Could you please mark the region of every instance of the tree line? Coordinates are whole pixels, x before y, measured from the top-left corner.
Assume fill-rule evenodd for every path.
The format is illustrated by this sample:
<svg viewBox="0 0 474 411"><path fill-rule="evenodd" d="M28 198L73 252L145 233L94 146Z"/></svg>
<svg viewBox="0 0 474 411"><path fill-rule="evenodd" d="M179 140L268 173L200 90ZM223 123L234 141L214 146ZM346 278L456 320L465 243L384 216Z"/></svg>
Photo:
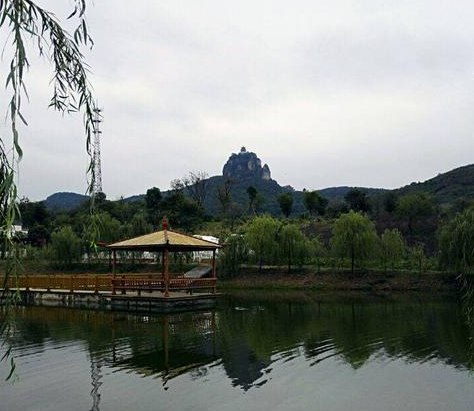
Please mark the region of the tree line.
<svg viewBox="0 0 474 411"><path fill-rule="evenodd" d="M198 231L218 236L231 245L222 255L222 262L233 270L237 263L252 262L259 266L277 264L287 265L289 271L296 266L311 264L341 267L345 265L353 271L359 267L370 266L393 271L405 259L413 270L422 271L426 265L435 268L434 259L440 267L454 267L453 262L462 258L463 264L470 267L471 259L468 255L470 244L466 243L463 257L453 257L459 250L447 233L465 221L471 209L471 203L456 204L448 211L439 209L430 197L422 192L400 195L392 191L371 197L360 189L350 189L343 199L329 201L316 191L304 190L301 198L306 211L298 216L293 215L294 193L288 190L277 195L281 216L262 215L262 203L266 200L252 184L247 187L248 203L236 207L232 198L232 181L224 181L215 194L221 206L220 213L211 216L207 214L204 205L209 189L207 173L192 173L171 182L171 189L165 195L156 187L150 188L142 199L131 201L124 200L110 201L102 194L95 197L96 216L90 217L88 201L71 211L49 211L42 202L20 201L21 222L29 233L19 243L27 244L29 255L41 255L51 261L62 261L64 265L92 256L94 252L91 218L97 218L100 241L107 243L147 233L158 228L163 217L167 217L172 228L191 233ZM455 241L460 241L467 235L464 231Z"/></svg>

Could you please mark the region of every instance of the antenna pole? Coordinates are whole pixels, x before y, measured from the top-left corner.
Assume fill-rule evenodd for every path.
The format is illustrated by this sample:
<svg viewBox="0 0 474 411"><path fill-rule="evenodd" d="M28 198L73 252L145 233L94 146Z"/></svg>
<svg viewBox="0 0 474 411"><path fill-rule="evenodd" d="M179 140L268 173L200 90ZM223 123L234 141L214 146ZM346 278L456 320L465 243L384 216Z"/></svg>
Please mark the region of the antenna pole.
<svg viewBox="0 0 474 411"><path fill-rule="evenodd" d="M93 151L93 185L92 189L93 195L96 195L103 192L102 185L101 162L100 140L100 136L102 132L100 130L100 124L102 121L102 109L98 108L94 108L93 131L94 136Z"/></svg>

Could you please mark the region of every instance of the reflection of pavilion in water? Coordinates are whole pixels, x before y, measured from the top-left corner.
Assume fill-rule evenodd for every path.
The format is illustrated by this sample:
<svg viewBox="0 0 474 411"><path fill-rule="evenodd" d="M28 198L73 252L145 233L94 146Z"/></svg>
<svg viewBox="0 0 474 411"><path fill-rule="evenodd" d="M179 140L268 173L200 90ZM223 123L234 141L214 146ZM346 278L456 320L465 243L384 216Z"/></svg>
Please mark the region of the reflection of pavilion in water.
<svg viewBox="0 0 474 411"><path fill-rule="evenodd" d="M215 311L199 312L156 316L86 311L57 308L28 307L21 308L24 334L20 333L19 338L31 341L31 331L35 329L34 343L43 345L50 339L57 341L74 340L85 343L90 361L91 389L90 393L92 400L91 411L99 411L104 370L108 368L134 372L142 376L160 376L165 391L169 381L178 376L188 373L197 378L206 372L203 368L213 363L218 359L216 335L218 319ZM75 328L63 335L56 334L57 330L63 330L57 325L65 323L74 324Z"/></svg>
<svg viewBox="0 0 474 411"><path fill-rule="evenodd" d="M147 321L156 322L160 338L143 339L142 341L124 341L116 336L117 328L112 328L111 351L103 359L107 365L128 371L132 370L144 376L160 375L163 381L163 387L171 379L213 362L217 360L216 333L216 315L215 311L180 315L163 315L159 317L147 317ZM179 335L187 332L190 341L184 341Z"/></svg>
<svg viewBox="0 0 474 411"><path fill-rule="evenodd" d="M183 375L196 380L210 372L211 367L220 367L227 375L232 384L244 390L263 384L270 379L269 370L278 370L292 358L303 357L309 366L317 367L320 362L335 358L356 369L362 367L374 357L400 358L408 362L438 361L462 369L470 369L472 364L469 358L470 335L459 306L448 302L395 302L380 300L368 302L354 300L319 302L313 293L307 301L302 302L303 295L298 294L296 304L294 298L264 299L261 295L256 299L248 296L234 301L228 299L220 305L219 311L200 312L153 316L35 307L22 308L21 322L26 342L33 341L38 347L50 340L57 342L74 341L86 347L91 363L93 410L98 410L103 372L108 370L130 372L143 376L157 376L166 390L175 377Z"/></svg>
<svg viewBox="0 0 474 411"><path fill-rule="evenodd" d="M205 368L217 362L222 366L234 385L246 390L252 386L253 382L261 378L269 362L264 359L257 358L253 352L238 335L232 334L232 348L222 346L223 342L219 341L219 316L227 314L213 311L149 316L130 314L86 311L57 308L30 307L22 309L27 329L46 323L47 327L41 327L42 332L35 338L45 341L51 338L55 340L67 338L85 342L89 353L92 385L91 395L95 404L92 410L97 410L100 399L100 387L103 383L102 374L104 367L134 372L143 376L159 376L165 390L169 381L178 376L189 373L192 378L198 378L207 372ZM74 331L67 335L52 335L57 324L74 324Z"/></svg>
<svg viewBox="0 0 474 411"><path fill-rule="evenodd" d="M163 315L159 317L142 317L147 323L151 322L157 325L157 334L161 334L161 342L145 339L137 344L138 341L127 341L120 337L120 322L113 322L111 329L111 349L104 352L90 351L91 373L91 383L92 411L100 411L100 389L102 383L102 370L103 366L133 371L143 376L161 375L164 389L168 389L167 384L169 380L183 374L197 370L215 361L216 357L216 312L192 314L192 319L185 320L189 315L182 316L178 315ZM204 338L198 346L194 346L190 350L179 346L174 349L169 346L179 327L184 325L191 328Z"/></svg>

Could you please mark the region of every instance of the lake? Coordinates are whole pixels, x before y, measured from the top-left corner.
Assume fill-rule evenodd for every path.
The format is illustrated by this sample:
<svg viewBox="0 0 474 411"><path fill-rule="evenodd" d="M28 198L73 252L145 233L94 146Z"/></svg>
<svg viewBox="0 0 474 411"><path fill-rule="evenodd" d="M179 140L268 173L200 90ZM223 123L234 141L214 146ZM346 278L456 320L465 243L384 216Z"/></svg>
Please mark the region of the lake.
<svg viewBox="0 0 474 411"><path fill-rule="evenodd" d="M473 409L474 397L473 351L471 344L472 331L455 296L416 296L383 297L356 295L326 296L315 293L290 292L272 293L238 292L223 297L214 311L152 316L58 308L34 307L18 308L15 315L15 352L18 374L15 384L0 382L0 411L177 410L214 410L218 411L257 410L385 411L396 410L457 411ZM8 371L7 364L1 363L0 378L4 379Z"/></svg>

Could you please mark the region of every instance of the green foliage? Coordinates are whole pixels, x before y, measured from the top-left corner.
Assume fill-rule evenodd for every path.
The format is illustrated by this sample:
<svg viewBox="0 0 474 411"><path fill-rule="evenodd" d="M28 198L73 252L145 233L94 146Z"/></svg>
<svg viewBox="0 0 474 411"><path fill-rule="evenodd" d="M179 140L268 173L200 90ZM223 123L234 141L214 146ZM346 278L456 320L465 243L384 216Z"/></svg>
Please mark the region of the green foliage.
<svg viewBox="0 0 474 411"><path fill-rule="evenodd" d="M446 173L442 173L424 182L418 183L413 183L396 191L401 195L411 194L417 192L423 192L433 197L436 204L444 205L453 204L458 197L470 201L474 200L474 164L465 166L459 167Z"/></svg>
<svg viewBox="0 0 474 411"><path fill-rule="evenodd" d="M258 216L252 219L247 228L245 237L249 248L253 252L255 257L259 264L260 272L262 269L263 262L272 262L275 258L275 253L278 248L277 237L279 226L279 221L269 216L265 215L263 216Z"/></svg>
<svg viewBox="0 0 474 411"><path fill-rule="evenodd" d="M351 210L358 212L369 212L370 208L367 192L356 188L353 188L347 192L344 198L348 205Z"/></svg>
<svg viewBox="0 0 474 411"><path fill-rule="evenodd" d="M148 221L153 225L159 224L159 215L160 205L162 198L161 192L159 188L155 187L148 189L145 196L145 200L146 208L148 216Z"/></svg>
<svg viewBox="0 0 474 411"><path fill-rule="evenodd" d="M302 233L297 225L293 224L286 224L281 229L278 236L278 240L281 257L286 260L288 268L288 273L290 273L292 264L297 264L301 266L306 262L309 254L309 245L306 236Z"/></svg>
<svg viewBox="0 0 474 411"><path fill-rule="evenodd" d="M180 228L186 231L190 231L197 227L203 221L204 211L195 201L184 195L182 191L175 191L167 196L161 201L160 206L161 212L163 216L168 218L169 222L172 227Z"/></svg>
<svg viewBox="0 0 474 411"><path fill-rule="evenodd" d="M303 191L303 203L305 207L308 211L311 217L316 214L321 216L325 214L326 208L328 204L328 200L320 195L317 191Z"/></svg>
<svg viewBox="0 0 474 411"><path fill-rule="evenodd" d="M48 227L40 224L35 224L28 229L28 240L32 245L37 246L43 246L49 241L50 237L50 231Z"/></svg>
<svg viewBox="0 0 474 411"><path fill-rule="evenodd" d="M147 217L144 212L139 212L133 216L130 222L124 227L123 232L123 237L134 237L149 233L153 231L153 227L148 221Z"/></svg>
<svg viewBox="0 0 474 411"><path fill-rule="evenodd" d="M0 28L8 31L12 46L12 51L5 87L12 92L8 105L8 111L11 129L11 143L0 137L0 235L3 244L2 251L7 251L8 259L4 287L8 289L6 280L11 275L16 275L19 269L19 262L12 251L17 247L12 234L12 228L18 214L17 199L17 188L15 182L15 176L23 153L20 143L19 124L27 125L22 108L23 99L28 97L25 76L30 64L27 46L33 46L38 54L47 58L53 69L52 83L53 91L49 106L62 113L83 112L83 117L86 140L86 147L90 160L88 172L90 177L88 189L91 193L95 182L95 173L91 140L96 106L88 76L88 67L80 50L81 46L92 46L93 42L88 33L85 12L87 0L74 0L74 11L69 15L69 19L77 18L77 25L72 36L62 27L55 15L30 0L0 0ZM8 302L6 314L2 316L2 326L0 330L2 336L8 328ZM11 357L11 371L7 378L11 378L15 367ZM1 360L9 357L9 349ZM90 210L94 213L94 201ZM6 333L7 344L10 334Z"/></svg>
<svg viewBox="0 0 474 411"><path fill-rule="evenodd" d="M21 218L21 222L24 227L27 228L33 227L36 224L44 226L49 225L50 215L48 211L45 206L44 202L31 202L25 198L20 201L19 206L19 210Z"/></svg>
<svg viewBox="0 0 474 411"><path fill-rule="evenodd" d="M335 222L332 229L333 235L330 243L333 251L342 258L347 257L351 260L351 271L353 274L356 261L359 263L373 255L377 241L377 237L373 224L369 218L357 212L351 211L349 213L341 215Z"/></svg>
<svg viewBox="0 0 474 411"><path fill-rule="evenodd" d="M457 215L454 219L443 226L439 234L439 256L441 265L446 268L454 271L460 274L472 274L474 267L474 210L469 209Z"/></svg>
<svg viewBox="0 0 474 411"><path fill-rule="evenodd" d="M419 274L423 274L422 273L425 267L425 263L427 262L427 258L425 252L425 247L423 243L418 243L414 245L409 249L409 259L411 266L412 270L417 270Z"/></svg>
<svg viewBox="0 0 474 411"><path fill-rule="evenodd" d="M387 229L382 233L380 240L380 254L383 266L385 271L387 271L387 267L389 264L392 270L399 263L403 256L404 252L404 243L403 238L400 232L396 229L391 230Z"/></svg>
<svg viewBox="0 0 474 411"><path fill-rule="evenodd" d="M119 221L111 216L107 213L101 213L97 215L99 224L99 236L100 240L106 243L111 243L120 240L123 236L122 227Z"/></svg>
<svg viewBox="0 0 474 411"><path fill-rule="evenodd" d="M309 243L309 255L310 259L316 263L317 267L318 273L320 273L321 263L322 259L327 256L327 250L324 245L320 238L316 237L312 239L311 239Z"/></svg>
<svg viewBox="0 0 474 411"><path fill-rule="evenodd" d="M277 198L278 203L280 207L281 211L286 218L288 218L292 211L293 205L293 197L291 193L287 192L279 195Z"/></svg>
<svg viewBox="0 0 474 411"><path fill-rule="evenodd" d="M421 192L415 192L417 193L409 194L404 196L399 199L396 210L398 215L406 219L407 221L409 234L413 234L414 224L420 218L432 215L433 211L433 206L431 198L425 193Z"/></svg>
<svg viewBox="0 0 474 411"><path fill-rule="evenodd" d="M330 218L337 218L342 214L348 213L350 211L348 206L346 202L341 200L333 200L328 206L326 210L326 216Z"/></svg>
<svg viewBox="0 0 474 411"><path fill-rule="evenodd" d="M249 199L249 208L255 215L256 213L255 207L255 203L257 196L258 192L256 188L254 186L250 186L247 188L247 192Z"/></svg>
<svg viewBox="0 0 474 411"><path fill-rule="evenodd" d="M75 193L67 192L57 192L47 197L44 201L45 207L49 210L58 212L61 211L70 211L80 206L89 200L87 196Z"/></svg>
<svg viewBox="0 0 474 411"><path fill-rule="evenodd" d="M80 261L81 257L81 241L77 235L74 232L70 226L65 226L51 234L51 246L50 244L52 260L55 264L61 267L69 267L75 262Z"/></svg>
<svg viewBox="0 0 474 411"><path fill-rule="evenodd" d="M396 193L392 191L389 191L384 195L383 200L384 207L385 211L389 213L393 213L396 209L397 207L398 197Z"/></svg>
<svg viewBox="0 0 474 411"><path fill-rule="evenodd" d="M219 251L219 256L218 260L220 273L227 275L232 277L240 272L240 268L243 263L247 261L249 252L247 243L245 237L240 234L232 234L230 235L225 235L225 247Z"/></svg>
<svg viewBox="0 0 474 411"><path fill-rule="evenodd" d="M254 206L255 214L257 214L261 213L265 206L265 198L261 193L257 193L256 197L254 201Z"/></svg>

